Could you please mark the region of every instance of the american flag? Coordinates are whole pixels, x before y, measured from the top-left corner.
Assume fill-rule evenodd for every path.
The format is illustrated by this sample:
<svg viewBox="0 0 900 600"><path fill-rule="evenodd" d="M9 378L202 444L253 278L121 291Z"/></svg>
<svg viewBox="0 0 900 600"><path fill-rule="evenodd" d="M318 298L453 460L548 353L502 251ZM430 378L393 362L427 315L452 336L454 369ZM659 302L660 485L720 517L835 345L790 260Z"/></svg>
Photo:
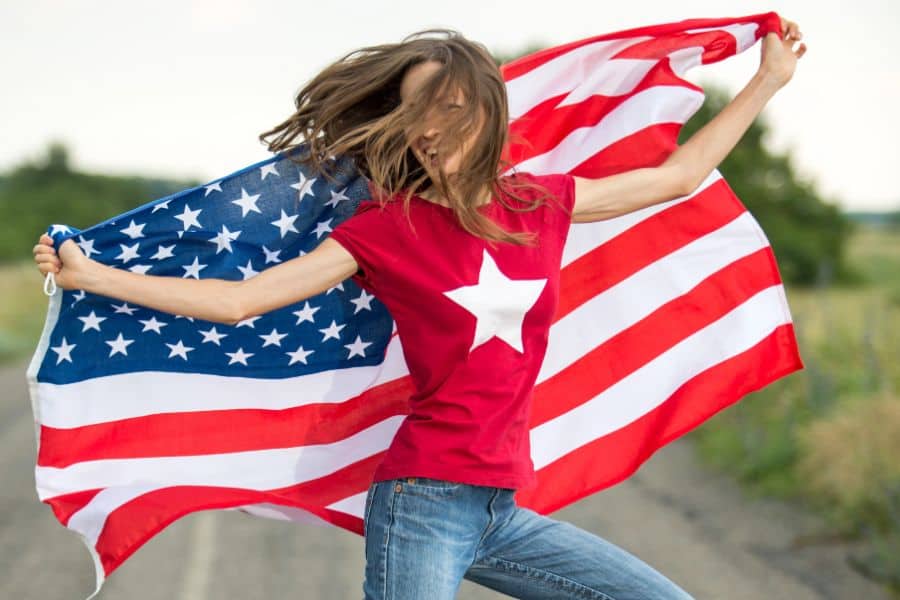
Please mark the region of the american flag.
<svg viewBox="0 0 900 600"><path fill-rule="evenodd" d="M269 518L329 523L361 534L365 495L375 468L405 415L412 385L390 314L376 298L348 279L319 295L231 326L165 313L77 290L52 294L42 336L27 372L38 441L36 480L38 494L64 526L80 534L95 560L98 591L104 579L149 538L182 515L209 508L234 509ZM765 234L716 170L691 194L610 220L572 225L562 261L560 300L533 398L530 447L539 482L517 493L517 502L545 514L625 479L661 447L752 392L802 367L783 286ZM504 65L515 141L508 150L517 170L538 174L567 172L590 179L661 163L674 150L679 129L703 103L703 90L682 78L689 67L722 60L752 47L766 32L781 30L777 13L737 18L696 19L602 35L542 51ZM108 265L150 275L241 280L313 249L370 194L367 181L339 156L335 182L302 170L285 155L277 155L207 184L159 199L81 231L58 223L48 228L57 245L72 237L91 258Z"/></svg>

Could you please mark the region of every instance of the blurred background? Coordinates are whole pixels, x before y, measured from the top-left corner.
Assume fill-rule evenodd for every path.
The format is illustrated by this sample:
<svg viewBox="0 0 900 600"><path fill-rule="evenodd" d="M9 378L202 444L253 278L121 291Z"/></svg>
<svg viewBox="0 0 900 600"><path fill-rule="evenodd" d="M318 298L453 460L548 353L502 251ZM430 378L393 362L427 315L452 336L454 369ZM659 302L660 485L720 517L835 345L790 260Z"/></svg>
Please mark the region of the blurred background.
<svg viewBox="0 0 900 600"><path fill-rule="evenodd" d="M51 222L83 228L167 194L215 179L269 156L257 136L292 113L294 92L328 63L361 46L397 40L414 31L435 26L454 28L486 45L501 62L543 47L626 28L688 19L747 15L773 10L799 24L809 48L792 81L776 95L719 170L763 228L778 259L806 368L756 392L685 436L692 468L739 492L747 523L765 512L760 502L777 501L784 527L815 517L815 530L790 537L795 552L809 552L801 579L818 580L810 597L837 597L850 576L873 584L879 593L898 595L900 588L900 194L895 180L900 161L900 37L900 6L893 0L753 2L634 0L627 3L458 1L435 3L401 1L321 3L236 0L30 2L0 2L0 52L4 91L0 99L0 353L3 367L0 436L4 475L14 487L1 498L0 537L5 554L46 547L67 535L38 501L28 474L33 467L33 438L23 372L42 330L48 302L31 258L32 245ZM722 64L694 68L687 77L707 90L707 102L682 131L682 142L720 110L752 76L759 62L758 46ZM59 590L82 590L59 596L25 593L6 597L83 597L92 578L88 555L73 542L78 575L60 579ZM166 544L193 544L212 533L199 517L138 555L166 557ZM148 574L167 572L156 563L132 582L117 589L133 598L136 586L172 598L165 583ZM34 565L0 559L7 566L7 593L28 588ZM360 540L333 535L354 552L347 589L356 593L361 572ZM39 519L52 542L15 528L13 514ZM180 597L206 597L212 584L185 577ZM642 477L672 477L666 468L641 469ZM813 553L821 549L838 562L828 563ZM582 507L570 514L590 519L590 509ZM845 565L846 571L823 570L825 564ZM243 525L249 536L267 526ZM100 597L119 597L114 586Z"/></svg>

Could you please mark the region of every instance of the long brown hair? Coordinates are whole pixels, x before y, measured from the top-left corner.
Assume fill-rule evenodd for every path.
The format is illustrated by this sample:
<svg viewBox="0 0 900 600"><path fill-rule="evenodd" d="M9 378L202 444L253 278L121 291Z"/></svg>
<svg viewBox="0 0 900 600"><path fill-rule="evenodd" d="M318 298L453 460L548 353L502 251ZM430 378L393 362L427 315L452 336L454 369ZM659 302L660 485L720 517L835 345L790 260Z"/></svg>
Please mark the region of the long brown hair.
<svg viewBox="0 0 900 600"><path fill-rule="evenodd" d="M448 202L460 225L467 231L483 239L524 244L534 241L533 233L507 231L477 209L476 202L488 189L507 209L517 211L535 210L547 194L529 201L516 194L516 188L535 186L514 177L499 177L508 166L502 157L508 138L508 106L504 80L488 49L450 29L429 29L409 35L399 43L370 46L349 53L320 72L296 94L294 115L258 137L273 152L290 151L305 143L309 146L303 154L287 153L293 160L328 175L328 156L346 156L353 159L357 168L371 181L381 203L402 193L407 215L411 196L432 188ZM459 111L443 114L438 145L439 157L462 149L462 142L477 132L476 140L463 157L452 186L441 166L436 181L430 178L407 142L422 137L426 115L458 87L465 99ZM400 86L410 66L433 60L442 66L405 102L401 103ZM511 206L505 198L512 197L520 206Z"/></svg>

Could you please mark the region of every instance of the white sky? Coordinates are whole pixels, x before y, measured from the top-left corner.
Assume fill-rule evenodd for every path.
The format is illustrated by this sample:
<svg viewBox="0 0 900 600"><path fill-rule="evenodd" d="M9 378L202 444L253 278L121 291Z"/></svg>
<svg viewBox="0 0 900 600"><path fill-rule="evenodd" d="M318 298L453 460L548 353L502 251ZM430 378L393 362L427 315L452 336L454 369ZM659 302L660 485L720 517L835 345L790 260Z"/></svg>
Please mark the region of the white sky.
<svg viewBox="0 0 900 600"><path fill-rule="evenodd" d="M559 0L503 2L484 0L393 1L144 0L0 0L0 74L4 83L0 101L0 170L4 171L26 159L40 157L49 141L57 138L70 146L76 168L100 172L214 179L269 156L256 136L290 116L295 91L319 70L344 53L369 44L397 41L411 32L433 26L451 27L497 51L516 52L531 42L553 45L632 27L687 19L749 15L773 10L799 24L809 48L790 83L763 110L773 126L770 146L776 150L794 149L796 167L829 200L849 209L900 209L900 193L893 181L900 166L900 35L900 3L895 0L774 0L767 2L723 0L629 0L622 2ZM689 73L691 81L716 81L735 94L757 70L760 44L725 63L696 68Z"/></svg>

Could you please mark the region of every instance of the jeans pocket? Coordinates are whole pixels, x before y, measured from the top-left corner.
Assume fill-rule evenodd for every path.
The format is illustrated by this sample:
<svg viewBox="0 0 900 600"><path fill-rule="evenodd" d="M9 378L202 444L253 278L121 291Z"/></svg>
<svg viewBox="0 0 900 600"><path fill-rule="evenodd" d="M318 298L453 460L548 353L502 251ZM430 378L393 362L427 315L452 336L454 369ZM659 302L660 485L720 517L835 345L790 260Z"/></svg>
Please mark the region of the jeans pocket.
<svg viewBox="0 0 900 600"><path fill-rule="evenodd" d="M450 495L460 491L466 484L444 480L422 477L408 477L396 480L398 485L398 490L402 489L402 493L433 496Z"/></svg>

